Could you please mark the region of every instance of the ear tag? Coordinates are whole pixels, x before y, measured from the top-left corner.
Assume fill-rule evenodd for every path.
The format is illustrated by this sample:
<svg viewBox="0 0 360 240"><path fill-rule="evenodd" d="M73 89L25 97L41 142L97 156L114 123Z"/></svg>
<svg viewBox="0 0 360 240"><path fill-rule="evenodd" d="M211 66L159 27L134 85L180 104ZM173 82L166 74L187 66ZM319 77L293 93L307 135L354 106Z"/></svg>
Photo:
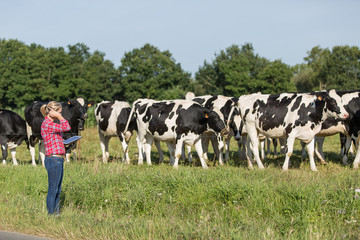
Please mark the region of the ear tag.
<svg viewBox="0 0 360 240"><path fill-rule="evenodd" d="M88 107L91 107L93 105L89 104L88 103Z"/></svg>
<svg viewBox="0 0 360 240"><path fill-rule="evenodd" d="M322 97L320 95L317 99L320 101L322 101Z"/></svg>
<svg viewBox="0 0 360 240"><path fill-rule="evenodd" d="M206 112L205 114L205 118L209 118L208 114Z"/></svg>
<svg viewBox="0 0 360 240"><path fill-rule="evenodd" d="M69 100L68 103L69 106L71 104Z"/></svg>

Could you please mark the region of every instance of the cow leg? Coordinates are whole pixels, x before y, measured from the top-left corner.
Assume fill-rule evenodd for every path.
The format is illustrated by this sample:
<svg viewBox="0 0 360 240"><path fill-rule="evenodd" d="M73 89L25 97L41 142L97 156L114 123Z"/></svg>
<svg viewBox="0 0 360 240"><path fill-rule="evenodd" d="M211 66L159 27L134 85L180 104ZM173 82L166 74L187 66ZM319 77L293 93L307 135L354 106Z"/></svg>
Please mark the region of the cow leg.
<svg viewBox="0 0 360 240"><path fill-rule="evenodd" d="M175 160L174 157L175 159L175 144L171 142L167 141L166 143L169 151L169 159L170 159L169 161L170 165L173 165Z"/></svg>
<svg viewBox="0 0 360 240"><path fill-rule="evenodd" d="M277 138L273 138L272 141L274 148L274 155L273 153L274 157L278 158L278 154L277 150L278 140Z"/></svg>
<svg viewBox="0 0 360 240"><path fill-rule="evenodd" d="M122 145L123 150L123 154L124 152L122 159L124 163L124 160L126 164L130 164L130 158L128 152L129 152L128 145L125 139L125 137L123 133L122 132L119 136L120 141Z"/></svg>
<svg viewBox="0 0 360 240"><path fill-rule="evenodd" d="M205 155L203 155L206 160L208 160L208 154L207 156L208 151L209 141L210 137L208 133L203 133L201 136L201 141L203 150L203 154Z"/></svg>
<svg viewBox="0 0 360 240"><path fill-rule="evenodd" d="M225 162L229 162L230 158L230 142L231 138L229 137L227 138L225 138Z"/></svg>
<svg viewBox="0 0 360 240"><path fill-rule="evenodd" d="M154 140L152 136L148 135L146 137L145 147L144 145L145 148L145 152L147 164L149 165L153 164L151 162L151 150L152 144Z"/></svg>
<svg viewBox="0 0 360 240"><path fill-rule="evenodd" d="M265 156L265 138L261 138L263 139L260 139L260 144L261 156L261 160L264 161L266 157Z"/></svg>
<svg viewBox="0 0 360 240"><path fill-rule="evenodd" d="M252 147L254 158L258 165L259 169L264 169L264 167L260 159L259 154L259 142L257 134L257 131L252 129L248 129L247 132L251 142L252 146Z"/></svg>
<svg viewBox="0 0 360 240"><path fill-rule="evenodd" d="M186 145L188 157L189 164L190 163L194 162L193 161L193 160L191 152L191 146L190 145Z"/></svg>
<svg viewBox="0 0 360 240"><path fill-rule="evenodd" d="M253 170L254 168L253 169L252 158L252 149L250 145L251 145L251 143L249 139L247 137L246 140L245 144L243 144L243 148L245 148L245 156L247 160L247 164L249 169Z"/></svg>
<svg viewBox="0 0 360 240"><path fill-rule="evenodd" d="M351 148L352 141L350 137L346 137L345 144L344 143L344 148L342 157L342 161L344 165L347 165L348 163L348 153L350 146Z"/></svg>
<svg viewBox="0 0 360 240"><path fill-rule="evenodd" d="M315 164L314 157L314 153L315 143L314 145L315 139L313 138L307 145L307 149L309 157L311 169L313 171L318 171Z"/></svg>
<svg viewBox="0 0 360 240"><path fill-rule="evenodd" d="M181 159L187 160L190 164L193 161L191 153L191 146L189 145L183 144L182 152L181 157ZM186 158L186 154L187 152L187 156ZM186 147L186 152L185 150Z"/></svg>
<svg viewBox="0 0 360 240"><path fill-rule="evenodd" d="M11 148L10 151L12 157L13 165L18 165L18 163L16 157L16 148Z"/></svg>
<svg viewBox="0 0 360 240"><path fill-rule="evenodd" d="M183 140L177 140L175 144L175 157L174 161L173 166L175 169L178 169L178 164L179 160L180 156L181 158L182 148L184 144ZM203 141L199 141L201 145L201 143Z"/></svg>
<svg viewBox="0 0 360 240"><path fill-rule="evenodd" d="M39 162L41 159L42 166L45 167L45 147L43 141L40 141L39 144L39 160L40 158Z"/></svg>
<svg viewBox="0 0 360 240"><path fill-rule="evenodd" d="M30 145L29 143L29 148L31 156L32 161L32 165L35 166L37 165L35 159L35 147Z"/></svg>
<svg viewBox="0 0 360 240"><path fill-rule="evenodd" d="M355 158L353 163L353 167L354 169L358 169L360 161L360 143L356 144L357 146Z"/></svg>
<svg viewBox="0 0 360 240"><path fill-rule="evenodd" d="M266 155L271 155L271 147L272 139L268 137L266 137L266 143L267 149L266 147L267 151Z"/></svg>
<svg viewBox="0 0 360 240"><path fill-rule="evenodd" d="M288 137L286 142L287 148L286 152L285 159L283 166L283 171L287 171L289 166L289 161L293 151L293 147L295 139L294 137Z"/></svg>
<svg viewBox="0 0 360 240"><path fill-rule="evenodd" d="M159 154L159 161L160 163L164 161L164 155L160 145L160 141L156 140L154 140L154 143L156 147ZM170 157L171 159L171 154Z"/></svg>
<svg viewBox="0 0 360 240"><path fill-rule="evenodd" d="M307 154L305 148L306 144L302 141L300 141L301 147L302 147L302 151L301 158L304 159L306 158Z"/></svg>
<svg viewBox="0 0 360 240"><path fill-rule="evenodd" d="M102 133L99 128L99 130L98 133L99 131L100 146L102 153L102 157L103 163L107 163L108 161L109 156L108 147L109 139L110 138L106 139L108 137L105 137L103 133Z"/></svg>
<svg viewBox="0 0 360 240"><path fill-rule="evenodd" d="M322 165L323 164L327 164L326 160L325 162L325 157L323 151L323 146L325 138L326 137L315 137L316 146L315 149L315 153L317 157L318 157Z"/></svg>
<svg viewBox="0 0 360 240"><path fill-rule="evenodd" d="M201 164L204 169L207 169L208 167L206 163L206 159L205 161L203 150L202 145L200 141L197 141L195 144L195 148L199 157Z"/></svg>
<svg viewBox="0 0 360 240"><path fill-rule="evenodd" d="M143 164L144 154L144 139L140 138L138 133L136 140L138 147L138 165L142 165Z"/></svg>
<svg viewBox="0 0 360 240"><path fill-rule="evenodd" d="M7 164L6 163L7 155L8 155L7 150L7 143L5 142L6 143L1 143L2 154L3 160L3 165Z"/></svg>
<svg viewBox="0 0 360 240"><path fill-rule="evenodd" d="M345 148L346 142L348 137L345 135L341 133L339 135L340 139L341 149L340 155L343 157L345 152Z"/></svg>
<svg viewBox="0 0 360 240"><path fill-rule="evenodd" d="M215 153L219 161L219 164L222 165L224 164L223 157L223 152L224 144L221 138L220 134L212 134L211 137L211 142Z"/></svg>

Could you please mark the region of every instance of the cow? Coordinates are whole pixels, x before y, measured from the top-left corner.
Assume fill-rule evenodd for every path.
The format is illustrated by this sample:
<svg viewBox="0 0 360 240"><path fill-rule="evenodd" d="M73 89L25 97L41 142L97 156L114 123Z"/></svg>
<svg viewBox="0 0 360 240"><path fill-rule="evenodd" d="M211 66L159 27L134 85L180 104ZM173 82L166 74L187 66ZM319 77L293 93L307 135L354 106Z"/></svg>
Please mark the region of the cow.
<svg viewBox="0 0 360 240"><path fill-rule="evenodd" d="M95 103L92 101L87 103L84 99L79 97L78 99L72 100L70 99L66 102L61 103L62 107L62 115L67 121L68 119L71 129L71 130L63 133L63 138L66 139L76 135L79 135L79 131L84 130L85 121L88 117L87 113L88 107L92 106ZM37 142L42 140L41 133L40 134L41 127L44 117L40 111L41 106L48 103L47 102L35 101L25 108L25 117L27 130L27 134L32 161L32 165L36 166L35 157L35 146ZM39 147L39 151L42 164L44 167L45 150L41 141ZM68 146L66 146L66 156L67 162L70 162L70 155L71 149L75 148L75 143Z"/></svg>
<svg viewBox="0 0 360 240"><path fill-rule="evenodd" d="M108 148L110 137L119 137L124 152L123 159L128 165L130 162L128 151L128 142L132 134L132 131L135 130L136 125L135 121L130 122L129 128L126 133L123 132L128 121L131 109L129 103L122 101L118 101L116 100L111 102L109 101L103 101L96 106L95 110L95 114L98 130L100 141L100 146L102 151L102 155L103 163L107 163L109 156Z"/></svg>
<svg viewBox="0 0 360 240"><path fill-rule="evenodd" d="M195 102L187 100L180 100L158 101L147 102L142 99L138 99L133 104L132 113L136 115L136 119L138 134L139 164L142 164L143 159L142 150L143 143L145 140L145 153L147 164L151 165L151 145L154 140L163 141L167 142L170 154L170 163L174 168L178 168L178 161L181 155L183 144L190 145L195 145L196 150L200 159L203 168L207 168L203 153L200 139L202 133L210 129L216 132L220 132L221 130L225 129L225 125L216 112Z"/></svg>
<svg viewBox="0 0 360 240"><path fill-rule="evenodd" d="M9 110L0 109L0 140L1 148L2 152L3 164L6 164L6 160L8 155L8 149L10 150L14 166L19 164L16 159L16 147L20 145L24 140L29 147L26 132L26 122L21 116L14 112Z"/></svg>
<svg viewBox="0 0 360 240"><path fill-rule="evenodd" d="M241 125L241 118L238 110L237 105L238 98L233 98L220 95L207 95L203 96L198 96L191 99L205 107L212 109L219 109L218 113L220 117L224 124L229 126L229 134L225 136L225 161L223 158L223 149L224 145L221 134L220 132L207 131L203 133L202 141L204 154L207 158L208 147L210 139L211 140L214 150L219 161L220 165L229 160L230 144L231 137L235 136L234 137L235 140L239 141L241 137L240 131Z"/></svg>
<svg viewBox="0 0 360 240"><path fill-rule="evenodd" d="M341 149L342 162L346 165L347 163L347 156L352 142L354 146L359 135L360 131L360 90L353 90L351 91L335 91L341 97L342 103L345 109L349 113L349 117L344 121L339 120L332 117L327 119L323 122L321 131L316 135L317 150L316 154L322 163L326 163L324 155L322 149L325 137L340 133ZM359 155L360 149L358 145L357 153L354 162L354 168L358 168L360 161L360 153Z"/></svg>
<svg viewBox="0 0 360 240"><path fill-rule="evenodd" d="M313 156L314 150L314 138L316 134L320 132L322 124L328 117L333 117L342 119L346 119L349 115L344 108L340 97L334 90L323 92L318 92L313 94L297 93L284 93L275 95L261 94L253 94L240 96L238 103L244 125L245 131L248 135L252 144L254 157L260 169L263 169L264 167L259 157L258 140L258 134L273 138L286 138L286 154L283 166L284 171L288 171L289 159L293 151L293 145L296 138L306 143L310 161L311 171L317 171Z"/></svg>

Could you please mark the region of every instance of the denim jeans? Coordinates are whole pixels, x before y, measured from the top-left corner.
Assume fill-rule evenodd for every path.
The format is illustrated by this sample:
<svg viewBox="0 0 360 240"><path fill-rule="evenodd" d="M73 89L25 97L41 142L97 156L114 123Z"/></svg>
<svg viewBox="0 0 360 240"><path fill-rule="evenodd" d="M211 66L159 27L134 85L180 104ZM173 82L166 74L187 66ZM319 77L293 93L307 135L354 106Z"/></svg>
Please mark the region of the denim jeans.
<svg viewBox="0 0 360 240"><path fill-rule="evenodd" d="M60 199L61 187L63 176L63 165L64 159L59 157L46 156L45 159L45 166L47 170L48 174L48 192L46 201L47 205L47 209L49 214L55 214L53 213L59 214L60 212Z"/></svg>

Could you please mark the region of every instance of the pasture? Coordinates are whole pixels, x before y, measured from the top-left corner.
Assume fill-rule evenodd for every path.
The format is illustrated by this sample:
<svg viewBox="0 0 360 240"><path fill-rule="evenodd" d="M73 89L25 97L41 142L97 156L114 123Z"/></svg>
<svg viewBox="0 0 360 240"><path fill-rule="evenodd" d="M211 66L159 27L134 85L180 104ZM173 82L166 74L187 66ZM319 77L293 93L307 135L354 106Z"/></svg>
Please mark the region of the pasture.
<svg viewBox="0 0 360 240"><path fill-rule="evenodd" d="M134 135L131 140L130 145L131 165L121 163L122 150L118 139L114 138L110 141L110 162L106 165L101 162L101 153L98 134L95 127L88 127L82 134L83 138L80 142L80 160L65 164L65 172L62 189L62 215L58 218L48 216L46 210L47 178L46 170L40 165L32 167L30 155L24 143L17 149L18 166L13 166L9 156L5 166L0 166L0 229L20 232L59 239L360 239L360 172L348 166L341 165L339 139L338 135L325 139L324 151L329 165L322 166L316 161L319 172L311 172L308 158L302 161L300 157L300 143L296 141L289 171L284 173L281 168L285 156L277 158L270 156L264 163L266 169L260 171L254 163L255 171L248 170L245 161L238 161L236 142L232 141L230 162L223 166L218 166L217 161L208 162L209 170L202 169L193 148L194 163L190 164L181 161L178 171L168 165L169 158L166 146L162 143L162 148L166 156L164 164L157 163L158 155L154 147L152 152L153 166L137 166L137 149Z"/></svg>

